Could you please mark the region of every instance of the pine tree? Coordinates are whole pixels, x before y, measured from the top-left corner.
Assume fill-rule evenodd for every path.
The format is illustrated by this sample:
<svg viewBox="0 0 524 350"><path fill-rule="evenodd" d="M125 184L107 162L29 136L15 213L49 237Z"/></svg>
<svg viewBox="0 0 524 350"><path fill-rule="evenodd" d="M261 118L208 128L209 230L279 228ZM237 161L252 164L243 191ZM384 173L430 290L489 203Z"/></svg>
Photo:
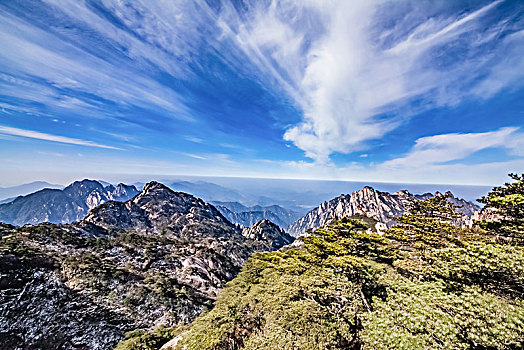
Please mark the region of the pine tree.
<svg viewBox="0 0 524 350"><path fill-rule="evenodd" d="M454 224L461 216L456 210L456 206L446 200L450 197L446 195L440 195L427 200L413 202L408 209L408 212L402 216L395 219L400 225L392 228L388 230L387 236L395 240L416 248L437 247L445 245L450 241L454 241L461 230Z"/></svg>
<svg viewBox="0 0 524 350"><path fill-rule="evenodd" d="M495 232L502 235L517 236L524 236L524 174L520 175L514 174L509 174L509 177L516 181L506 183L502 186L495 187L486 195L477 201L486 204L486 209L491 208L495 210L502 218L497 221L487 222L485 221L480 223L481 227L487 230Z"/></svg>

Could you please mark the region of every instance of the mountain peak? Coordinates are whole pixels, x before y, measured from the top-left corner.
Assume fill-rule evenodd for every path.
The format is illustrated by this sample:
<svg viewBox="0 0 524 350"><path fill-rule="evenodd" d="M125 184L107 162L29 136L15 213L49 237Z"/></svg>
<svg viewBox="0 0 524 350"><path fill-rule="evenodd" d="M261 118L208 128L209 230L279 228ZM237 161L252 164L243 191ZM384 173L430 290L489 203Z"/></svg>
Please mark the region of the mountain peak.
<svg viewBox="0 0 524 350"><path fill-rule="evenodd" d="M263 219L251 226L243 229L242 235L247 238L257 241L270 242L272 249L278 249L283 246L289 244L293 242L294 238L289 235L277 225L270 221L271 220Z"/></svg>
<svg viewBox="0 0 524 350"><path fill-rule="evenodd" d="M18 225L31 224L37 224L41 222L62 223L69 223L83 219L88 213L92 209L105 202L113 200L124 201L134 197L139 191L133 186L126 186L116 189L110 184L105 187L99 182L94 180L85 179L80 181L75 181L62 190L56 189L44 189L28 195L19 197L10 203L0 204L0 221Z"/></svg>
<svg viewBox="0 0 524 350"><path fill-rule="evenodd" d="M142 193L146 193L155 191L166 191L173 192L173 193L175 192L165 185L159 182L155 181L151 181L147 183L143 186Z"/></svg>
<svg viewBox="0 0 524 350"><path fill-rule="evenodd" d="M151 181L144 186L141 192L132 199L125 202L110 202L93 209L83 222L96 225L107 230L120 229L151 233L161 233L167 230L176 235L191 233L209 235L221 233L228 235L237 234L235 226L225 219L215 207L192 195L181 192L175 192L165 185L155 181ZM187 227L193 227L189 231Z"/></svg>
<svg viewBox="0 0 524 350"><path fill-rule="evenodd" d="M392 194L376 190L371 187L367 186L360 190L355 192L350 195L343 195L322 203L320 206L308 212L305 216L289 226L288 231L293 235L299 235L304 233L309 229L315 229L323 226L333 218L339 218L347 216L354 216L363 215L389 226L396 224L394 218L400 216L406 212L412 202L418 200L425 200L433 197L443 195L439 192L417 195L412 194L406 190L401 190ZM473 214L479 208L475 204L452 196L451 192L449 192L448 202L461 207L457 210L465 216L461 220L461 224L465 223Z"/></svg>

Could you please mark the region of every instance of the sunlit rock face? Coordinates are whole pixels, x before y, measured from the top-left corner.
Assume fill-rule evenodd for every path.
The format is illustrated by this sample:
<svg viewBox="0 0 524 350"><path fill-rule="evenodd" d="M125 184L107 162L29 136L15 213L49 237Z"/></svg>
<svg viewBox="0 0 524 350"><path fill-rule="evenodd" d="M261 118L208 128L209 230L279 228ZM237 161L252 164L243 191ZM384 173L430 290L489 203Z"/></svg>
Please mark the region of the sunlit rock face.
<svg viewBox="0 0 524 350"><path fill-rule="evenodd" d="M324 202L319 206L309 212L302 218L290 225L287 231L295 237L305 233L309 230L319 228L327 224L330 220L347 216L353 216L364 215L388 226L389 227L395 224L394 218L403 215L406 211L410 203L416 200L425 200L442 194L438 192L433 194L427 193L420 195L416 195L404 190L392 194L387 192L382 192L367 186L360 190L349 195L344 194L329 201ZM458 210L464 216L458 224L465 224L470 218L480 207L471 202L454 197L451 193L447 191L448 201L458 206Z"/></svg>

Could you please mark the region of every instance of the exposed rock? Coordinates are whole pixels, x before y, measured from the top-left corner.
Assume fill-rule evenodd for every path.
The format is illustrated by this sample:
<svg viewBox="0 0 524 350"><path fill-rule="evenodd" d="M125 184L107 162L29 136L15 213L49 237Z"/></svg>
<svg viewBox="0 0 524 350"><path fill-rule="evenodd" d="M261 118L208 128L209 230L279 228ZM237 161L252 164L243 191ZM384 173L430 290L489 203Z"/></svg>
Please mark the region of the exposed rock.
<svg viewBox="0 0 524 350"><path fill-rule="evenodd" d="M305 216L289 226L288 231L291 235L296 236L306 233L309 229L317 229L327 224L330 220L350 216L364 215L388 226L389 227L395 224L394 218L403 215L406 211L410 203L416 200L424 200L443 194L436 192L435 194L427 193L420 195L414 195L405 190L400 191L392 194L376 190L367 186L360 190L348 195L344 194L329 201L324 202L318 207L308 212ZM467 201L453 197L450 191L446 193L451 203L462 206L457 210L465 215L460 224L465 224L476 210L481 209L476 205ZM382 230L383 226L377 229Z"/></svg>
<svg viewBox="0 0 524 350"><path fill-rule="evenodd" d="M123 339L125 332L139 328L147 329L161 325L171 326L191 322L205 307L211 307L218 293L238 272L242 264L253 252L277 249L292 239L275 225L267 221L261 222L244 232L224 218L216 208L188 194L173 191L161 184L153 182L146 185L138 196L125 202L107 202L93 209L85 219L77 223L64 225L42 224L17 228L7 225L0 225L2 236L0 248L0 339L12 349L43 348L66 349L110 349Z"/></svg>
<svg viewBox="0 0 524 350"><path fill-rule="evenodd" d="M69 223L83 219L91 209L110 200L124 201L134 197L139 191L133 186L120 184L116 187L109 185L105 187L97 181L91 180L82 180L73 183L62 190L58 189L44 189L25 196L20 196L8 203L0 204L0 221L16 225L37 224L42 222L61 223Z"/></svg>
<svg viewBox="0 0 524 350"><path fill-rule="evenodd" d="M487 207L485 207L480 210L476 211L471 218L471 227L476 221L498 222L505 219L505 218L500 212L497 208Z"/></svg>
<svg viewBox="0 0 524 350"><path fill-rule="evenodd" d="M289 244L293 242L294 238L284 232L280 227L268 220L264 219L255 224L248 228L244 228L242 233L246 238L251 239L257 241L264 241L271 242L271 249L278 249L283 246Z"/></svg>

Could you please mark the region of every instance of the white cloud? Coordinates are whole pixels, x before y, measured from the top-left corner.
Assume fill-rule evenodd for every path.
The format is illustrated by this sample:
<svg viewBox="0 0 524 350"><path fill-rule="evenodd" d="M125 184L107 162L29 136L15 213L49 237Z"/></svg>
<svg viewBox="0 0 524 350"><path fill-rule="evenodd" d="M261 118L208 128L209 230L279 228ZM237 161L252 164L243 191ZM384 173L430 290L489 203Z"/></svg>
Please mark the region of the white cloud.
<svg viewBox="0 0 524 350"><path fill-rule="evenodd" d="M490 97L494 95L502 89L508 87L518 88L522 86L524 81L524 29L510 35L503 40L502 45L508 50L502 59L492 66L489 70L489 74L479 85L474 88L473 93L482 97Z"/></svg>
<svg viewBox="0 0 524 350"><path fill-rule="evenodd" d="M68 96L64 92L57 93L54 89L73 89L76 94L93 94L120 105L133 105L147 109L153 106L169 112L172 118L187 120L192 120L179 95L148 76L149 72L141 72L120 58L112 60L108 57L103 59L54 35L9 14L3 12L0 16L0 38L3 43L3 49L0 53L3 68L13 75L32 76L46 82L45 84L28 83L13 76L3 75L0 79L10 83L4 92L14 97L40 102L50 106L74 109L77 113L94 117L101 117L100 103ZM95 15L86 7L74 2L60 3L60 10L70 14L81 24L89 25L95 30L104 30L99 34L103 37L114 35L120 39L122 45L129 44L128 39L131 35L115 28L110 24ZM145 45L141 43L144 55L140 58L159 61L163 58L168 62L167 56L156 55L155 49L146 50ZM138 45L139 41L134 39L132 48ZM85 19L93 22L83 23ZM69 8L75 4L74 10Z"/></svg>
<svg viewBox="0 0 524 350"><path fill-rule="evenodd" d="M482 27L483 17L493 12L502 1L496 1L465 14L436 15L422 1L398 4L406 11L395 18L396 24L391 28L381 28L390 18L387 10L383 11L386 1L308 1L298 2L273 0L268 7L251 5L247 19L242 25L229 24L224 31L227 35L236 34L235 39L261 72L269 76L292 97L303 113L303 120L286 131L283 139L292 142L309 157L320 163L329 163L329 157L333 152L348 153L365 149L367 141L379 138L401 125L415 112L441 105L455 105L466 97L475 95L484 99L518 81L524 70L519 69L524 61L521 48L507 50L512 41L524 42L518 37L505 39L509 42L493 50L509 51L509 57L501 58L489 50L476 50L490 40L497 40L497 35L505 24L505 18L491 28ZM442 46L460 39L462 34L471 34L482 39L468 41L462 50L476 53L447 65L436 63L433 56ZM237 17L225 10L221 17L225 23L237 23ZM424 102L415 109L406 105L414 98L423 98ZM489 72L489 66L493 66L491 75L475 81L482 73L481 67ZM478 85L478 89L470 91L460 86L467 82ZM517 64L506 65L509 60Z"/></svg>
<svg viewBox="0 0 524 350"><path fill-rule="evenodd" d="M96 143L92 141L79 139L49 134L35 131L4 126L0 126L0 134L29 138L47 141L69 144L101 148L108 149L120 150L120 148L115 147Z"/></svg>
<svg viewBox="0 0 524 350"><path fill-rule="evenodd" d="M296 161L279 163L280 168L274 171L283 177L335 180L380 182L413 183L492 185L506 181L506 174L512 172L520 173L524 167L524 158L512 158L503 157L501 161L494 160L473 162L469 161L471 156L480 151L490 149L495 149L518 156L522 156L524 147L524 133L522 129L513 127L506 127L491 132L471 133L457 133L443 134L419 138L409 152L394 159L382 162L377 164L373 163L367 164L354 162L340 166L315 162Z"/></svg>
<svg viewBox="0 0 524 350"><path fill-rule="evenodd" d="M355 164L339 169L329 163L329 156L335 152L347 153L366 149L367 141L379 138L402 125L413 111L402 109L414 98L423 98L420 109L443 105L453 105L466 97L487 98L510 86L521 86L524 81L524 30L498 39L506 24L507 17L488 27L482 25L483 17L495 12L500 0L461 15L434 14L426 2L408 0L394 5L402 11L392 14L383 8L390 2L380 0L278 1L248 1L241 11L226 0L214 9L204 0L158 1L103 1L108 10L128 28L112 23L82 1L45 0L63 18L79 26L70 31L59 23L56 27L65 35L56 35L6 12L0 13L0 38L3 44L0 56L6 74L0 74L0 88L6 95L76 111L70 114L105 119L103 99L124 106L132 104L145 109L156 106L171 117L191 120L191 114L182 95L155 80L156 72L187 81L195 79L193 69L207 72L205 64L199 60L202 49L219 60L242 77L253 80L277 94L285 92L303 114L302 120L286 130L284 138L303 150L317 163L299 162L284 164L298 171L315 173L324 178L378 177L383 181L416 178L410 175L424 171L408 167L418 162L433 170L452 169L444 162L455 161L486 147L501 147L501 140L507 135L506 149L514 155L524 156L522 138L511 137L521 131L503 129L489 133L438 135L418 140L412 151L403 157L368 168ZM442 45L451 44L467 33L477 33L464 46L464 50L472 49L472 54L449 65L437 65L434 60ZM112 148L88 141L19 129L25 137L97 147ZM38 113L37 107L5 104L1 108L28 113ZM218 161L228 161L227 155L195 155ZM492 169L487 165L454 165L465 168ZM210 72L209 79L221 79L220 72ZM476 48L487 44L491 49L476 52ZM463 81L471 83L471 89L460 88ZM74 98L60 91L75 90ZM93 43L93 38L100 39L100 45L83 46ZM82 32L78 45L71 39ZM396 23L384 28L393 15ZM388 168L387 177L376 170ZM196 142L200 139L189 136L187 140ZM412 170L402 172L401 164ZM222 147L235 148L239 146L222 144ZM101 99L85 98L92 94Z"/></svg>
<svg viewBox="0 0 524 350"><path fill-rule="evenodd" d="M493 132L475 133L456 133L444 134L419 138L412 149L407 155L383 163L378 167L381 169L416 169L430 165L434 165L443 164L452 161L464 159L476 152L489 148L516 149L521 140L524 138L524 134L518 128L512 127L506 127Z"/></svg>

